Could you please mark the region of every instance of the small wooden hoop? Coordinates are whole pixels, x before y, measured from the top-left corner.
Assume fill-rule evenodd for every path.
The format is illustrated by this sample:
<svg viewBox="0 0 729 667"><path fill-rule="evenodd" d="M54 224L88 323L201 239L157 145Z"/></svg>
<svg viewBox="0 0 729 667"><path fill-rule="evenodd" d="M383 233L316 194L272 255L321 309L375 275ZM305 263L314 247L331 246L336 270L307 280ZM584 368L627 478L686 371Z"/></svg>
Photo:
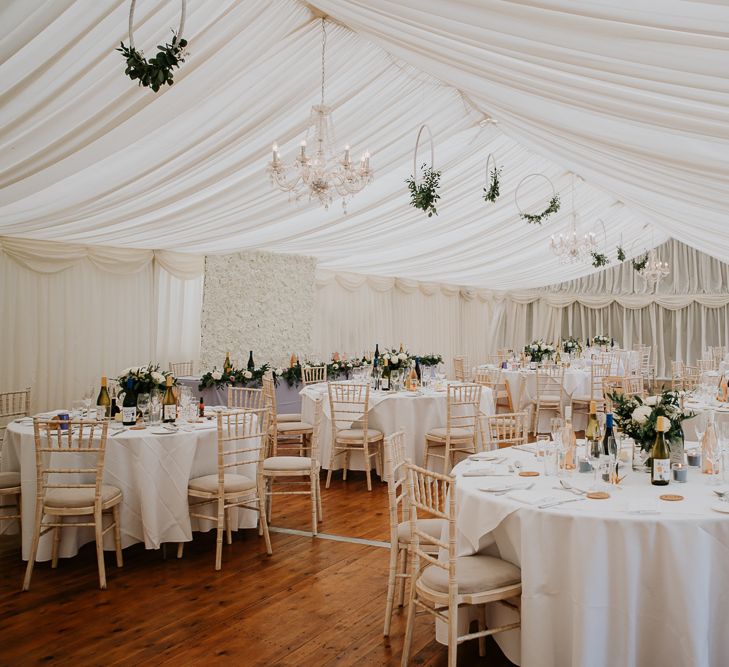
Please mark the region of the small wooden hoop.
<svg viewBox="0 0 729 667"><path fill-rule="evenodd" d="M130 51L135 49L133 34L133 23L136 0L131 0L128 28L130 47ZM181 0L181 18L177 34L177 39L178 43L182 36L186 18L186 0Z"/></svg>
<svg viewBox="0 0 729 667"><path fill-rule="evenodd" d="M413 179L417 187L418 181L417 156L419 145L423 131L423 130L427 130L431 151L431 157L430 168L435 169L434 156L434 143L431 131L428 125L424 123L420 127L417 135L414 152L413 161Z"/></svg>
<svg viewBox="0 0 729 667"><path fill-rule="evenodd" d="M552 200L556 195L556 191L553 182L545 174L539 173L533 173L525 176L521 179L516 188L515 193L515 204L521 216L526 214L519 205L518 202L518 195L519 189L525 181L531 178L538 177L542 178L548 182L552 190Z"/></svg>

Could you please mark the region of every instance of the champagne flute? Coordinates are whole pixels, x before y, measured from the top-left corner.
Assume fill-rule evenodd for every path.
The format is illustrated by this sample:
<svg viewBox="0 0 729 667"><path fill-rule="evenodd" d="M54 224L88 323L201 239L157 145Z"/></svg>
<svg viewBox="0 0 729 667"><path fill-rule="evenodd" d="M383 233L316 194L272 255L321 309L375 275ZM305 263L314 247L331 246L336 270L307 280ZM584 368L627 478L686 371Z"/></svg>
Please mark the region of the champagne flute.
<svg viewBox="0 0 729 667"><path fill-rule="evenodd" d="M137 394L137 407L142 415L142 423L145 424L147 423L146 415L149 409L150 405L150 394L145 392Z"/></svg>
<svg viewBox="0 0 729 667"><path fill-rule="evenodd" d="M84 390L83 397L83 403L85 411L85 415L83 416L88 416L91 404L93 399L94 393L94 385L87 385Z"/></svg>
<svg viewBox="0 0 729 667"><path fill-rule="evenodd" d="M563 425L562 419L559 417L555 417L550 419L550 430L553 442L557 444L561 444L561 433Z"/></svg>

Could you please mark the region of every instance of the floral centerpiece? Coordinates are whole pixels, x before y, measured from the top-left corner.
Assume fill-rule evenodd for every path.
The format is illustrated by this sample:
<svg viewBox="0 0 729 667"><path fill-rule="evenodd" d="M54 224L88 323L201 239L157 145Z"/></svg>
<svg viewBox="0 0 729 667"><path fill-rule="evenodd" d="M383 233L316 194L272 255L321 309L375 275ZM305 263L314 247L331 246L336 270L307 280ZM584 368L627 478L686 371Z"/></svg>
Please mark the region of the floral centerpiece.
<svg viewBox="0 0 729 667"><path fill-rule="evenodd" d="M550 344L546 344L541 338L524 347L524 352L527 357L529 357L532 362L541 362L545 359L550 359L555 353L555 347Z"/></svg>
<svg viewBox="0 0 729 667"><path fill-rule="evenodd" d="M154 390L163 391L167 381L167 376L172 376L174 385L178 384L171 372L161 370L159 364L153 364L151 363L146 366L132 367L123 370L120 375L116 380L119 385L120 390L123 391L127 389L128 380L131 378L133 382L132 389L134 393L150 393Z"/></svg>
<svg viewBox="0 0 729 667"><path fill-rule="evenodd" d="M582 351L582 347L580 341L576 338L571 336L562 342L562 349L564 353L569 354L578 354Z"/></svg>
<svg viewBox="0 0 729 667"><path fill-rule="evenodd" d="M597 335L592 339L593 346L598 347L605 347L610 346L611 340L608 336L602 335Z"/></svg>
<svg viewBox="0 0 729 667"><path fill-rule="evenodd" d="M419 357L419 362L421 366L436 366L439 364L443 363L443 359L441 355L437 354L430 354L428 355L423 355Z"/></svg>
<svg viewBox="0 0 729 667"><path fill-rule="evenodd" d="M640 396L627 396L618 392L613 392L608 395L613 404L613 413L617 425L623 433L632 438L644 453L648 456L656 437L656 421L659 416L666 417L670 423L670 427L665 437L670 443L673 455L675 449L683 447L683 435L682 422L694 416L693 412L683 409L680 404L680 393L675 391L663 391L660 395L647 397L644 401ZM645 459L645 464L650 462Z"/></svg>
<svg viewBox="0 0 729 667"><path fill-rule="evenodd" d="M415 359L411 357L408 352L395 350L396 349L388 350L386 349L381 356L381 360L387 360L390 370L399 370L403 368L409 368L411 365L411 358L413 364Z"/></svg>
<svg viewBox="0 0 729 667"><path fill-rule="evenodd" d="M251 387L260 386L262 383L263 374L272 369L268 363L261 366L257 367L252 370L231 368L227 373L216 368L202 375L199 385L200 390L210 387L220 387L228 385L235 386ZM282 368L276 368L272 370L275 383L287 372ZM300 378L300 368L299 370L299 380Z"/></svg>

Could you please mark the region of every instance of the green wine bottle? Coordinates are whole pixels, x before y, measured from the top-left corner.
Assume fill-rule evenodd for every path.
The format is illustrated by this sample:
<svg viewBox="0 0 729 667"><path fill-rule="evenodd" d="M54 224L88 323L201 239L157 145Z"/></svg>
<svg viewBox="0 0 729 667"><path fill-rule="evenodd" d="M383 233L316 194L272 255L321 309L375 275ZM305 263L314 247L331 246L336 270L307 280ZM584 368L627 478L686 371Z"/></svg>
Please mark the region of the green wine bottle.
<svg viewBox="0 0 729 667"><path fill-rule="evenodd" d="M669 429L670 423L668 419L663 416L658 416L656 423L656 438L651 453L652 460L651 465L651 484L661 486L668 485L670 480L670 452L665 435Z"/></svg>

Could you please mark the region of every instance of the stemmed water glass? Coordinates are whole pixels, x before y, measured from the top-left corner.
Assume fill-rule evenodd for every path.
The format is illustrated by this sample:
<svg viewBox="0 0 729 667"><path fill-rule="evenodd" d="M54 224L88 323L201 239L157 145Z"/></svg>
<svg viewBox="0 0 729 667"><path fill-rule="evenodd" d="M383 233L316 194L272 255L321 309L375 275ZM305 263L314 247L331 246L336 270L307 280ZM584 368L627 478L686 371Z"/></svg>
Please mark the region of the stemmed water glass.
<svg viewBox="0 0 729 667"><path fill-rule="evenodd" d="M550 419L550 431L553 442L557 444L561 444L561 434L563 423L561 417L555 417Z"/></svg>
<svg viewBox="0 0 729 667"><path fill-rule="evenodd" d="M85 411L85 416L88 417L94 393L94 389L93 385L87 385L84 391L82 399Z"/></svg>
<svg viewBox="0 0 729 667"><path fill-rule="evenodd" d="M142 423L145 424L147 423L146 415L149 410L150 406L150 394L145 392L137 394L137 407L142 415Z"/></svg>

